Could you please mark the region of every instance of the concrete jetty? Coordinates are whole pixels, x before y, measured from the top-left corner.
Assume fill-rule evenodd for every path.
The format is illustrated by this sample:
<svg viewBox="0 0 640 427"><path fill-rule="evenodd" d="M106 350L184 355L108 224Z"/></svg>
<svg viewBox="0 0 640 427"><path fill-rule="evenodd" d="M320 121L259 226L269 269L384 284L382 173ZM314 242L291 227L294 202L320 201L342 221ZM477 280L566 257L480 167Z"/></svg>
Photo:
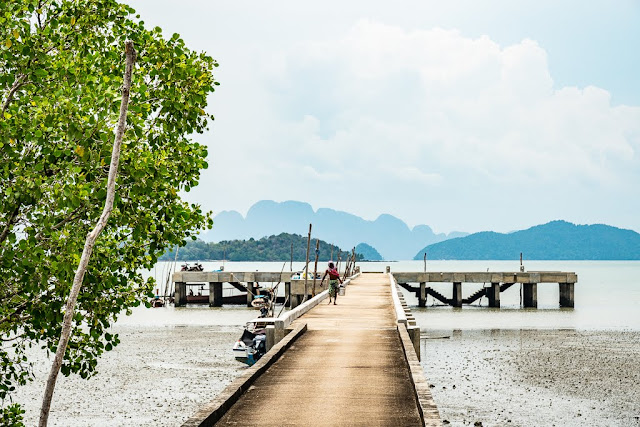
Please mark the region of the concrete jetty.
<svg viewBox="0 0 640 427"><path fill-rule="evenodd" d="M526 308L537 308L537 285L543 283L557 283L559 287L559 307L574 307L574 288L578 279L576 273L572 272L540 271L519 272L392 272L393 276L400 286L415 294L418 299L420 308L425 306L427 294L431 296L442 303L456 307L460 307L464 304L470 304L482 297L487 297L490 307L500 307L500 294L518 282L522 287L522 306ZM430 287L429 283L452 283L452 297L448 298ZM462 297L462 283L476 283L487 285L466 298ZM415 282L415 286L409 285Z"/></svg>
<svg viewBox="0 0 640 427"><path fill-rule="evenodd" d="M500 307L500 294L516 284L521 284L523 293L522 306L526 308L537 308L537 285L545 283L557 283L559 287L559 307L574 307L574 291L578 278L575 272L539 271L520 271L518 272L391 272L399 285L409 291L415 293L421 307L425 307L428 294L442 303L457 307L474 302L483 297L487 297L490 307ZM250 306L256 292L256 283L260 282L283 283L287 307L294 308L313 295L313 280L296 278L297 273L285 272L281 273L269 272L177 272L172 276L175 283L175 306L187 305L187 283L209 283L209 305L213 307L223 306L222 283L230 283L234 288L246 292L246 304ZM452 298L446 297L429 286L430 283L452 283ZM481 284L485 286L466 298L462 297L462 287L464 283ZM320 294L325 288L320 287L320 280L316 280L315 292ZM387 274L391 270L387 266Z"/></svg>
<svg viewBox="0 0 640 427"><path fill-rule="evenodd" d="M407 328L412 328L408 321L408 310L402 306L393 277L383 273L365 273L350 282L345 296L338 296L337 305L327 304L326 291L316 297L315 306L291 323L288 334L278 343L256 364L186 422L183 426L228 425L256 425L275 426L292 425L363 426L381 425L440 426L441 422Z"/></svg>

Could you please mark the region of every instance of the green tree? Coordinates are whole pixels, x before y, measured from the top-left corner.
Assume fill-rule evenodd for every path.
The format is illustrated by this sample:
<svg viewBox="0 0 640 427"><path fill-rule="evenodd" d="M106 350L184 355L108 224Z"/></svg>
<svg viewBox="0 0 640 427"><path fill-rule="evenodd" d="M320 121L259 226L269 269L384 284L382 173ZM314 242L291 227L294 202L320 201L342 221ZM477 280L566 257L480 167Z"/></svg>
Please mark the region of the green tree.
<svg viewBox="0 0 640 427"><path fill-rule="evenodd" d="M0 2L0 333L3 341L0 350L0 399L7 399L16 386L28 381L32 370L24 349L35 344L55 353L61 330L64 307L87 236L100 216L104 203L113 136L120 106L124 41L131 38L137 51L126 132L124 136L114 206L109 221L95 245L73 317L73 330L61 370L65 376L75 372L85 378L95 373L98 357L118 344L118 337L105 332L121 313L142 303L153 288L152 279L145 281L137 271L151 267L166 249L180 244L197 229L212 225L210 214L180 199L179 191L187 191L198 183L200 170L206 167L206 148L191 139L190 135L204 132L211 116L205 112L207 97L217 84L211 74L217 63L206 54L190 51L177 34L166 40L158 27L148 31L131 8L111 0L67 1L44 1ZM4 407L1 419L19 421L21 411L13 405Z"/></svg>

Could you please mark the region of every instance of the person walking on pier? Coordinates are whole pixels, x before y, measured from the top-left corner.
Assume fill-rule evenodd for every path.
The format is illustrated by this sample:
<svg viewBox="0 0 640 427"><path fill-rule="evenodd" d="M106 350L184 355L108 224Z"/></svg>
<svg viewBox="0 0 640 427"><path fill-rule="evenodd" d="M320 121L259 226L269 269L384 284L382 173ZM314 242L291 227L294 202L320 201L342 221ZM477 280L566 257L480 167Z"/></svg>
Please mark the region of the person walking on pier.
<svg viewBox="0 0 640 427"><path fill-rule="evenodd" d="M338 290L338 285L343 283L339 273L335 267L333 262L329 262L328 267L325 272L322 279L321 283L323 283L326 276L329 275L329 305L333 297L334 305L335 305L337 300Z"/></svg>

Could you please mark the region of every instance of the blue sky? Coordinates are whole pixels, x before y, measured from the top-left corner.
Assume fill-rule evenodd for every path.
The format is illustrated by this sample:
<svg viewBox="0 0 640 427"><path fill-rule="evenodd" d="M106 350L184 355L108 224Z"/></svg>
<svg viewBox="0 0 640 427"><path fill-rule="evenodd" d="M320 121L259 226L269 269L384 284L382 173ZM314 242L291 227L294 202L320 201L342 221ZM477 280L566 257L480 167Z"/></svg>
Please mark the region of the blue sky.
<svg viewBox="0 0 640 427"><path fill-rule="evenodd" d="M640 231L640 54L640 1L397 1L308 2L210 1L129 1L149 26L159 25L169 35L176 31L195 50L205 50L222 64L215 74L222 86L211 97L210 111L217 117L209 133L197 138L210 147L209 169L202 175L202 184L185 197L215 212L234 209L243 213L260 199L308 201L314 208L331 207L371 219L388 212L412 225L427 224L438 232L520 229L559 218L578 223L606 223Z"/></svg>

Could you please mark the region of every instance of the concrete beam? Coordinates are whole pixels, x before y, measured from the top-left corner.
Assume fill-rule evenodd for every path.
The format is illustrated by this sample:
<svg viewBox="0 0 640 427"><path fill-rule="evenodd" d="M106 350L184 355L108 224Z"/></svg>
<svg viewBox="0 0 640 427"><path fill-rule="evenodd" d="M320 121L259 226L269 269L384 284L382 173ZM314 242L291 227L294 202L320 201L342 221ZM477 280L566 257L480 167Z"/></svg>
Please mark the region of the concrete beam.
<svg viewBox="0 0 640 427"><path fill-rule="evenodd" d="M577 275L572 272L538 272L532 271L530 272L467 272L463 273L457 272L394 272L393 275L398 283L417 283L424 282L447 283L457 282L468 283L573 283L577 283Z"/></svg>

